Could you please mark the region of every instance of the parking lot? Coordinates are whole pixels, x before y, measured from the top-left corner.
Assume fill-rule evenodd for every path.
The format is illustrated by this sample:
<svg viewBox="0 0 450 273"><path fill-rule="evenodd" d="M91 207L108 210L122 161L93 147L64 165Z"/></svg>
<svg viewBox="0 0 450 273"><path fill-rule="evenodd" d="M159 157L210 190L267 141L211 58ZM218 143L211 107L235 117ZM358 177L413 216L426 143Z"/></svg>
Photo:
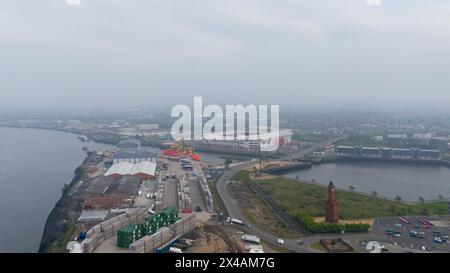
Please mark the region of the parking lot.
<svg viewBox="0 0 450 273"><path fill-rule="evenodd" d="M191 205L190 209L196 211L197 205L203 212L206 206L205 206L203 198L196 178L197 174L203 172L199 162L192 161L193 171L183 170L181 164L178 160L164 160L164 164L165 162L168 169L160 171L165 185L164 190L163 206L165 207L178 205L177 200L177 180L171 177L175 176L182 175L187 179L189 188L189 196L191 199Z"/></svg>
<svg viewBox="0 0 450 273"><path fill-rule="evenodd" d="M447 237L450 233L450 218L436 217L402 217L408 221L402 221L399 217L394 218L388 218L376 219L372 228L372 233L378 236L386 237L386 242L404 248L408 248L414 250L421 250L437 252L446 252L450 251L450 242ZM431 223L430 226L419 221L423 219Z"/></svg>
<svg viewBox="0 0 450 273"><path fill-rule="evenodd" d="M156 189L156 181L154 180L147 180L149 181L144 181L139 187L138 192L140 195L138 194L135 198L133 204L134 207L151 207L155 204L155 199L153 198L148 198L149 196L148 195L152 196Z"/></svg>

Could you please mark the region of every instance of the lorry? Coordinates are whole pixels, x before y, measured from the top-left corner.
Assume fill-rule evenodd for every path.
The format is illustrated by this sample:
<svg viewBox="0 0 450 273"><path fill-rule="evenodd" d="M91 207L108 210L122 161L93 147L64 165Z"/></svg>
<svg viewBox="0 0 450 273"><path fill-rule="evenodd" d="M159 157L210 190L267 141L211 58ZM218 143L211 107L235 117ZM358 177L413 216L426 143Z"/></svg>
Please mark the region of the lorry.
<svg viewBox="0 0 450 273"><path fill-rule="evenodd" d="M260 238L255 235L250 235L246 234L241 237L243 241L256 244L260 244Z"/></svg>
<svg viewBox="0 0 450 273"><path fill-rule="evenodd" d="M243 225L245 224L241 221L241 220L233 218L231 218L230 221L230 223L234 224Z"/></svg>

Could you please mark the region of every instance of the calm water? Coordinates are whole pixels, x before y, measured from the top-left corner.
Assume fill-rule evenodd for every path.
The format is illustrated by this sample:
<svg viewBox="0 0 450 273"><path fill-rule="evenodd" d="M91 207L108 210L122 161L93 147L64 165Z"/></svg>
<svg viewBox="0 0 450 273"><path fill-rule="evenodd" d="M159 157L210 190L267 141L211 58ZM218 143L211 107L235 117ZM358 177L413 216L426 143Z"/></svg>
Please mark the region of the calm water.
<svg viewBox="0 0 450 273"><path fill-rule="evenodd" d="M368 161L356 162L342 162L332 163L315 166L308 170L301 170L290 172L285 176L294 178L297 176L299 179L310 180L314 179L317 183L326 184L332 179L337 187L346 188L352 186L358 191L368 193L375 191L380 195L393 198L398 194L403 200L412 201L418 201L420 196L428 200L437 199L440 194L446 197L450 197L450 168L442 166L411 164L413 163L379 162L366 162Z"/></svg>
<svg viewBox="0 0 450 273"><path fill-rule="evenodd" d="M47 217L60 197L63 185L71 182L74 176L74 171L82 162L86 154L82 151L82 147L105 149L110 146L91 142L83 143L78 140L76 135L48 130L0 128L0 252L37 252Z"/></svg>
<svg viewBox="0 0 450 273"><path fill-rule="evenodd" d="M249 157L232 155L228 155L213 153L202 152L198 152L199 155L201 155L201 160L212 165L223 165L225 161L225 158L229 158L231 159L233 163L244 161L247 161L253 158Z"/></svg>

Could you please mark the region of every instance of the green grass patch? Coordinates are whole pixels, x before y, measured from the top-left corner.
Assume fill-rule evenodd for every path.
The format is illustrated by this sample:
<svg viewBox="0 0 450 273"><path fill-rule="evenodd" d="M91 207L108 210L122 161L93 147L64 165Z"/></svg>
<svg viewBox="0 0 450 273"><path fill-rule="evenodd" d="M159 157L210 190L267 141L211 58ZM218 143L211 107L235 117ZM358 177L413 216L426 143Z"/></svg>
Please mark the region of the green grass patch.
<svg viewBox="0 0 450 273"><path fill-rule="evenodd" d="M250 176L248 171L240 170L242 171L239 171L235 174L232 176L231 180L233 181L250 182L251 180Z"/></svg>
<svg viewBox="0 0 450 273"><path fill-rule="evenodd" d="M442 201L422 204L409 204L398 201L388 200L382 198L341 190L337 189L336 197L340 205L340 218L344 220L359 219L368 219L378 217L391 217L403 215L440 215L447 214L448 209L448 205L446 201ZM313 217L320 217L324 216L324 202L327 197L327 188L321 185L299 181L295 181L281 177L272 179L256 181L259 185L275 199L279 202L281 206L294 216L300 213L307 213ZM239 174L239 177L245 177L245 174Z"/></svg>
<svg viewBox="0 0 450 273"><path fill-rule="evenodd" d="M328 250L323 246L321 242L316 242L314 243L313 243L309 246L312 248L317 250L321 252L325 252L328 253Z"/></svg>
<svg viewBox="0 0 450 273"><path fill-rule="evenodd" d="M216 186L216 182L212 182L210 183L209 184L210 188L214 201L216 207L222 212L226 215L228 215L228 212L224 204L222 199L218 193L217 190Z"/></svg>
<svg viewBox="0 0 450 273"><path fill-rule="evenodd" d="M75 235L77 229L75 224L68 222L65 225L65 230L54 244L50 247L48 252L53 253L63 253L67 252L66 247L68 242L72 240Z"/></svg>

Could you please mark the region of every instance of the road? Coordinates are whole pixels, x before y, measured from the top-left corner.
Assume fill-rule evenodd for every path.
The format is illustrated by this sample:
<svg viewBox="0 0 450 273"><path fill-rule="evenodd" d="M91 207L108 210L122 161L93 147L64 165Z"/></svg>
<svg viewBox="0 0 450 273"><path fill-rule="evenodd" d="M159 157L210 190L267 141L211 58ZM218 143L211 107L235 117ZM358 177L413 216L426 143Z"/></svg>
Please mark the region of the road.
<svg viewBox="0 0 450 273"><path fill-rule="evenodd" d="M247 168L255 164L255 162L246 162L238 165L225 172L218 180L216 185L218 193L223 201L224 205L228 211L229 217L239 219L246 223L250 223L241 212L235 200L230 195L227 188L230 182L231 177L238 172ZM278 237L256 226L245 227L245 231L251 234L256 235L266 242L277 244ZM281 246L291 251L302 253L319 252L319 251L308 247L308 244L301 245L295 240L285 240L285 244ZM288 159L301 158L317 149L328 146L342 138L335 138L337 139L328 140L317 144L312 147L298 153L289 155Z"/></svg>
<svg viewBox="0 0 450 273"><path fill-rule="evenodd" d="M296 153L288 154L279 159L286 160L300 159L309 154L320 148L326 147L332 145L337 142L342 140L346 138L346 136L342 136L324 141L313 146L307 149Z"/></svg>
<svg viewBox="0 0 450 273"><path fill-rule="evenodd" d="M218 193L221 197L230 217L242 220L245 223L250 223L246 218L241 212L238 207L235 200L233 200L229 193L227 189L228 184L231 182L230 179L233 175L239 171L244 169L254 164L254 162L250 162L239 165L226 172L221 176L217 182L217 189ZM260 228L256 226L251 226L250 228L246 227L244 229L247 233L251 234L256 235L265 241L270 243L277 244L278 237L265 231ZM308 249L299 245L294 241L290 240L285 240L285 244L284 247L289 250L296 252L312 252Z"/></svg>

